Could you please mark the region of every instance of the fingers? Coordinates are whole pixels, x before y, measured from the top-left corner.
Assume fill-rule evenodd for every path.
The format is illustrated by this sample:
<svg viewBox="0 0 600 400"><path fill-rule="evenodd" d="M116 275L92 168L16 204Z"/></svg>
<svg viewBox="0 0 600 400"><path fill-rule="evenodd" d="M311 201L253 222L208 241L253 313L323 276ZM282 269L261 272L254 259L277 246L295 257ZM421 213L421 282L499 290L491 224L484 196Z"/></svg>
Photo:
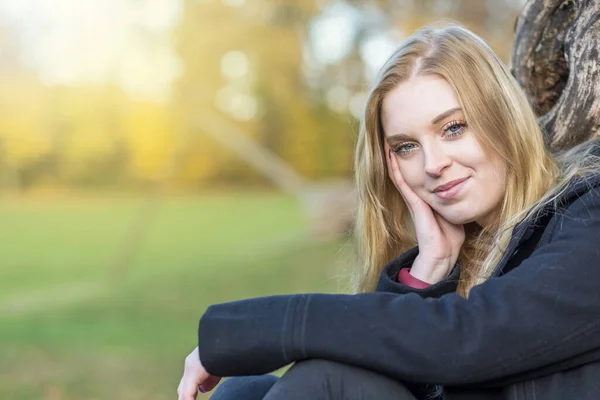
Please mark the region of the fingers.
<svg viewBox="0 0 600 400"><path fill-rule="evenodd" d="M396 158L391 148L388 152L388 174L390 178L397 188L402 192L403 190L403 186L406 184L402 175L400 171L398 163Z"/></svg>
<svg viewBox="0 0 600 400"><path fill-rule="evenodd" d="M178 396L178 400L195 400L197 395L198 390L197 386L193 387L189 385L188 381L186 376L184 375L181 380L177 390Z"/></svg>
<svg viewBox="0 0 600 400"><path fill-rule="evenodd" d="M184 373L177 390L178 396L178 400L195 400L197 396L200 386L205 383L205 382L210 375L206 372L200 361L198 351L198 347L186 357L185 362ZM212 385L209 390L213 388L219 380L215 382L211 380L210 384Z"/></svg>
<svg viewBox="0 0 600 400"><path fill-rule="evenodd" d="M184 374L180 382L179 386L177 390L178 396L178 400L196 400L198 392L199 386L198 380L194 379L188 374Z"/></svg>
<svg viewBox="0 0 600 400"><path fill-rule="evenodd" d="M397 159L395 155L391 149L388 149L388 174L390 178L396 187L404 198L407 204L411 209L418 205L421 200L418 196L408 185L401 174Z"/></svg>

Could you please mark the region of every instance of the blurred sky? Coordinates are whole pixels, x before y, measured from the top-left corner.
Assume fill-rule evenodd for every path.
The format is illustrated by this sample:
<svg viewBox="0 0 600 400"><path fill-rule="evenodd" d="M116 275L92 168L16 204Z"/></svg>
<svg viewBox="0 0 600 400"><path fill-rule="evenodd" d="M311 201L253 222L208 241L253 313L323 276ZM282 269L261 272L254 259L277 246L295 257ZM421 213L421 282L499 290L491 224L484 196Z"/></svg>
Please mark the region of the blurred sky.
<svg viewBox="0 0 600 400"><path fill-rule="evenodd" d="M19 34L20 50L26 64L35 69L45 84L117 83L134 97L148 97L154 100L165 100L169 98L170 85L180 72L181 65L173 51L172 33L179 19L182 7L181 0L0 0L0 14L3 20L11 25ZM351 51L357 28L364 19L377 18L377 13L368 14L342 2L332 2L323 7L321 15L314 19L309 28L310 53L305 54L306 61L316 67L338 62ZM366 65L366 75L372 78L398 42L405 36L406 32L375 32L361 44L361 55ZM247 0L200 0L201 2L220 1L229 6L236 7L243 5ZM444 3L452 3L448 1L441 1L440 7L445 8ZM330 103L336 104L333 98Z"/></svg>
<svg viewBox="0 0 600 400"><path fill-rule="evenodd" d="M179 73L180 65L172 50L171 31L179 17L182 3L178 0L25 0L0 0L0 12L4 20L15 28L19 36L21 53L26 64L37 70L42 81L48 85L63 84L116 82L132 95L161 99L168 95L170 83Z"/></svg>

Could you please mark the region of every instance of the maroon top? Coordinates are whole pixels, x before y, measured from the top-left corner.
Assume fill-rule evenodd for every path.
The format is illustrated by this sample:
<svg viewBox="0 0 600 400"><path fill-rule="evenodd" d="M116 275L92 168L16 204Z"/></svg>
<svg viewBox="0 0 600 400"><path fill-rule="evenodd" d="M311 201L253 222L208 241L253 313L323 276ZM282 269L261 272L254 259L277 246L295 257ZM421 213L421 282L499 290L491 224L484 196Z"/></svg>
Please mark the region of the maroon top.
<svg viewBox="0 0 600 400"><path fill-rule="evenodd" d="M398 274L398 282L416 289L423 289L432 285L419 279L410 274L410 268L401 268Z"/></svg>

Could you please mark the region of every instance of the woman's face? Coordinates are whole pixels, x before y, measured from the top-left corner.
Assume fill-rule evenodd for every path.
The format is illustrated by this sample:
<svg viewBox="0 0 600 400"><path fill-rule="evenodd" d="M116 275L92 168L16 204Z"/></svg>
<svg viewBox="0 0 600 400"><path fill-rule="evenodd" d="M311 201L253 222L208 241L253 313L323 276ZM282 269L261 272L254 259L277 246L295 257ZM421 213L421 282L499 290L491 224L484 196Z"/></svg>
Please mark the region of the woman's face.
<svg viewBox="0 0 600 400"><path fill-rule="evenodd" d="M475 133L467 125L459 102L449 83L442 77L430 75L415 77L398 85L383 100L381 117L385 135L386 155L391 147L397 158L400 170L409 187L447 221L456 224L475 222L481 226L489 224L502 199L505 183L505 166L498 155L485 153L477 140Z"/></svg>

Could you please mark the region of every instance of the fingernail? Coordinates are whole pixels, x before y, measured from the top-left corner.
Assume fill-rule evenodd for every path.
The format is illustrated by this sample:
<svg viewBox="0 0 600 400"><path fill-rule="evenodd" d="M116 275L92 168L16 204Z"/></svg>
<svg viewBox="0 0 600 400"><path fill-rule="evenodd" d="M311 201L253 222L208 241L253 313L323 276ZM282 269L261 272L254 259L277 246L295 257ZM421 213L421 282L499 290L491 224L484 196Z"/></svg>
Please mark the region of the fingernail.
<svg viewBox="0 0 600 400"><path fill-rule="evenodd" d="M202 393L206 393L206 391L201 387L199 387L199 391Z"/></svg>

